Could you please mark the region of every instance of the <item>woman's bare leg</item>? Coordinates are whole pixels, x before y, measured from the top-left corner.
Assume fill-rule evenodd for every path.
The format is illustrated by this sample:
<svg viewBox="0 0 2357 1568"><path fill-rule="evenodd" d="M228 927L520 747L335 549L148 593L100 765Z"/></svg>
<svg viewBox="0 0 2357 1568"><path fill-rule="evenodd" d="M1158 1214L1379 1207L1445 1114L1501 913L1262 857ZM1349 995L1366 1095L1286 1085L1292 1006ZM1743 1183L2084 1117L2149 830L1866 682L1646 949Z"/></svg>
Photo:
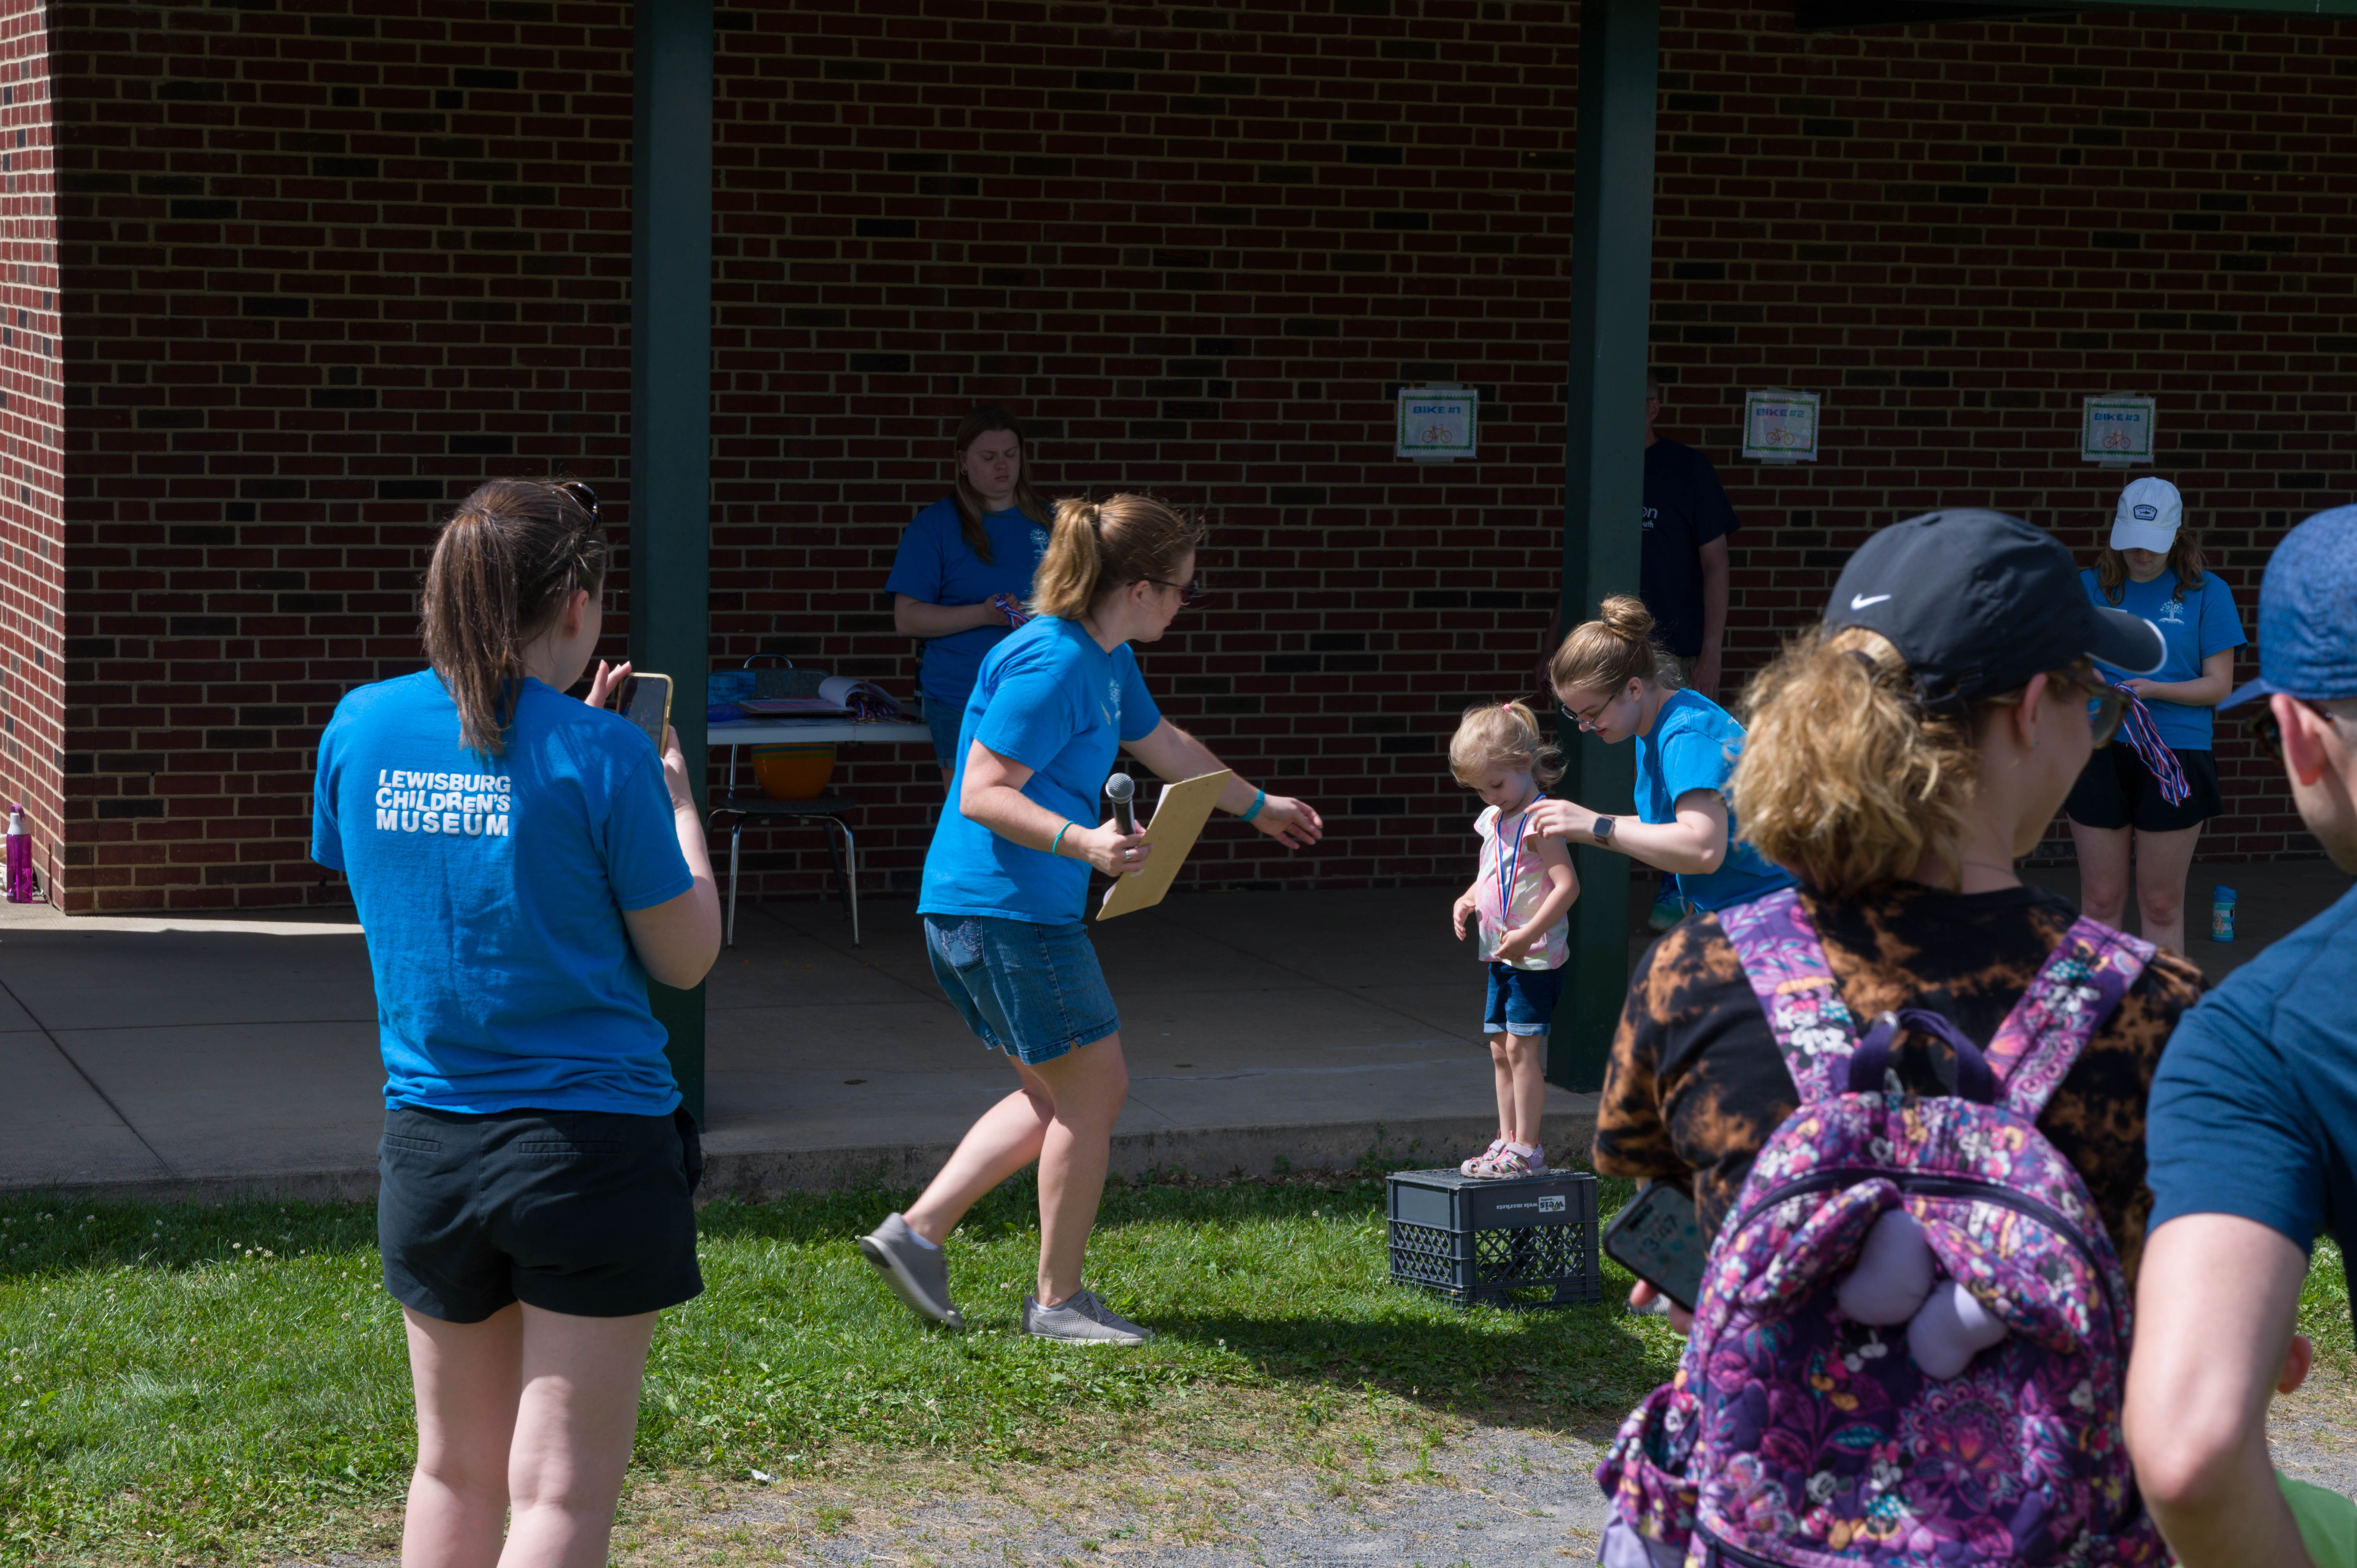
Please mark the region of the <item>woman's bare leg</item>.
<svg viewBox="0 0 2357 1568"><path fill-rule="evenodd" d="M2124 929L2126 903L2130 884L2130 852L2132 830L2095 828L2071 820L2068 824L2075 846L2080 879L2080 908L2083 915L2115 929Z"/></svg>
<svg viewBox="0 0 2357 1568"><path fill-rule="evenodd" d="M1042 1306L1055 1306L1081 1288L1086 1244L1095 1219L1109 1161L1110 1137L1126 1098L1128 1076L1117 1033L1091 1043L1033 1069L1053 1095L1053 1117L1046 1132L1040 1154L1039 1187L1042 1240L1036 1298Z"/></svg>
<svg viewBox="0 0 2357 1568"><path fill-rule="evenodd" d="M404 1308L418 1426L418 1455L406 1503L402 1557L404 1568L490 1568L500 1560L509 1503L509 1471L512 1433L522 1385L522 1307L513 1304L474 1325L447 1323Z"/></svg>
<svg viewBox="0 0 2357 1568"><path fill-rule="evenodd" d="M507 1477L513 1515L500 1568L605 1568L613 1520L634 1436L643 1370L658 1314L597 1319L522 1306L522 1387Z"/></svg>
<svg viewBox="0 0 2357 1568"><path fill-rule="evenodd" d="M946 1165L902 1217L909 1229L925 1240L939 1245L978 1199L1040 1156L1043 1141L1056 1112L1053 1093L1035 1070L1011 1058L1022 1085L993 1107L966 1133Z"/></svg>
<svg viewBox="0 0 2357 1568"><path fill-rule="evenodd" d="M2157 945L2184 952L2187 879L2201 832L2200 824L2190 828L2159 832L2135 832L2136 880L2142 936Z"/></svg>

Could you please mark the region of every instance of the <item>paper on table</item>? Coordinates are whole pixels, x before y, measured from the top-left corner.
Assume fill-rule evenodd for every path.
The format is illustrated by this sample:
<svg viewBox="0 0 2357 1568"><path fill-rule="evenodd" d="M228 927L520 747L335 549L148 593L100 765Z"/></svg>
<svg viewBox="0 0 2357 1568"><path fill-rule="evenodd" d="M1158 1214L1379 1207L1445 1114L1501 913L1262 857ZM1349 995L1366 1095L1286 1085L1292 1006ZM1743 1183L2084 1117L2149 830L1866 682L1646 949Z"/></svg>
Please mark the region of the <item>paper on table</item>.
<svg viewBox="0 0 2357 1568"><path fill-rule="evenodd" d="M1105 896L1097 918L1102 921L1160 903L1209 818L1232 773L1225 769L1165 786L1146 832L1146 841L1155 848L1144 868L1115 879Z"/></svg>

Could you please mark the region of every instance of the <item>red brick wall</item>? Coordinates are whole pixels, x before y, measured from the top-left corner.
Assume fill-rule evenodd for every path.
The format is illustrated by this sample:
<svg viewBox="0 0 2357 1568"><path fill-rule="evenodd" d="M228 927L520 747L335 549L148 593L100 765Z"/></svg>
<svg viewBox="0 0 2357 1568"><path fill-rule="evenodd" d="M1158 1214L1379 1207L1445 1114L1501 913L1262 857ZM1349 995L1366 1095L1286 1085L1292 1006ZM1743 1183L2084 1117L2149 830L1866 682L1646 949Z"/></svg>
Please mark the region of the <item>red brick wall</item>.
<svg viewBox="0 0 2357 1568"><path fill-rule="evenodd" d="M61 507L62 464L58 437L60 387L59 289L49 48L41 7L22 0L0 4L0 783L8 801L24 803L40 851L54 852L63 811L61 709L65 628L59 612L67 563ZM46 853L36 859L45 884L55 886L59 869Z"/></svg>
<svg viewBox="0 0 2357 1568"><path fill-rule="evenodd" d="M627 455L630 92L628 7L575 4L52 5L60 63L70 555L65 903L75 909L249 906L343 897L307 858L312 747L339 695L353 685L420 667L414 592L443 506L490 473L618 475Z"/></svg>
<svg viewBox="0 0 2357 1568"><path fill-rule="evenodd" d="M847 0L720 13L716 249L715 657L773 650L905 687L915 666L879 592L899 528L948 485L947 432L972 402L1005 400L1033 419L1049 493L1146 486L1210 512L1214 598L1144 658L1168 710L1243 768L1327 810L1329 844L1290 858L1230 826L1203 849L1195 874L1222 883L1455 878L1469 868L1470 799L1448 781L1439 751L1462 703L1523 689L1546 637L1555 590L1577 41L1569 7L1480 0L1315 0L1185 8ZM625 513L630 10L620 5L334 0L231 8L187 3L50 8L59 57L70 666L63 895L77 908L335 898L304 857L310 745L339 692L417 663L413 589L437 508L487 472L584 473ZM2116 478L2071 460L2078 398L2115 388L2158 392L2168 462L2247 610L2266 545L2288 521L2357 490L2349 432L2347 160L2357 28L2328 22L1986 24L1804 38L1766 0L1666 15L1655 313L1656 359L1674 378L1664 432L1717 454L1739 509L1733 671L1740 674L1821 602L1837 560L1872 525L1943 500L1995 500L2087 545ZM937 790L926 749L867 747L842 766L875 886L911 883ZM1390 387L1444 377L1483 388L1482 459L1426 467L1389 457ZM1731 460L1734 399L1764 383L1827 392L1826 462L1770 473ZM2237 809L2212 846L2249 854L2298 845L2240 743L2221 751ZM754 834L748 895L814 893L824 860L814 834Z"/></svg>
<svg viewBox="0 0 2357 1568"><path fill-rule="evenodd" d="M2357 197L2357 27L2346 22L2149 15L1803 37L1763 6L1677 10L1665 18L1653 319L1656 360L1676 376L1670 415L1710 449L1737 447L1743 390L1773 384L1820 391L1826 403L1822 462L1791 469L1723 464L1734 502L1753 523L1734 557L1734 665L1754 666L1830 585L1834 565L1875 525L1960 499L1994 504L2051 529L2091 564L2126 474L2079 461L2076 436L2084 396L2133 390L2159 398L2158 473L2171 479L2255 635L2258 576L2274 542L2309 512L2357 499L2357 395L2352 197ZM2230 715L2217 748L2228 814L2208 825L2200 853L2217 857L2310 853L2273 760L2257 753ZM2256 673L2245 649L2237 679Z"/></svg>

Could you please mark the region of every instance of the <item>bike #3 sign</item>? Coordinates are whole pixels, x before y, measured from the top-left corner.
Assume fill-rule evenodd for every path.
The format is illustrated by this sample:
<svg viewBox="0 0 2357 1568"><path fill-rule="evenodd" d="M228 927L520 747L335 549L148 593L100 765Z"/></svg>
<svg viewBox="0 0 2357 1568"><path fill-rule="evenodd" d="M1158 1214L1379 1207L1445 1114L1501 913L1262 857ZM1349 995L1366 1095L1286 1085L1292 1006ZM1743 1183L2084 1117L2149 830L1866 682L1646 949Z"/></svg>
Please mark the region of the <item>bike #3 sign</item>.
<svg viewBox="0 0 2357 1568"><path fill-rule="evenodd" d="M2084 401L2081 455L2083 461L2119 465L2152 462L2153 458L2157 400L2151 396L2088 396Z"/></svg>
<svg viewBox="0 0 2357 1568"><path fill-rule="evenodd" d="M1478 393L1470 388L1402 388L1399 392L1396 457L1415 460L1445 460L1477 456Z"/></svg>
<svg viewBox="0 0 2357 1568"><path fill-rule="evenodd" d="M1816 393L1779 390L1748 392L1745 405L1743 457L1766 462L1816 461L1819 401Z"/></svg>

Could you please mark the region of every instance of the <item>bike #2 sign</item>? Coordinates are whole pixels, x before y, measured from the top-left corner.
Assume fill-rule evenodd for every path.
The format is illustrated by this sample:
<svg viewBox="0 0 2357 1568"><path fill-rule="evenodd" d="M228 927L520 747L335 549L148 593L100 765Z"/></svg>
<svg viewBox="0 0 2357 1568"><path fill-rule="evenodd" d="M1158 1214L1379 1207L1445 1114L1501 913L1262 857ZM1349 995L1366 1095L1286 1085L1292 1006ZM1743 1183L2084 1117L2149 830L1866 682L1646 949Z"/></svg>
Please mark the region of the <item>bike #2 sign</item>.
<svg viewBox="0 0 2357 1568"><path fill-rule="evenodd" d="M2084 401L2081 455L2083 461L2118 466L2153 461L2157 400L2151 396L2088 396Z"/></svg>
<svg viewBox="0 0 2357 1568"><path fill-rule="evenodd" d="M1767 462L1816 461L1819 401L1816 393L1779 390L1748 392L1745 405L1743 457Z"/></svg>
<svg viewBox="0 0 2357 1568"><path fill-rule="evenodd" d="M1427 461L1476 456L1477 453L1478 392L1469 388L1403 388L1398 391L1397 458Z"/></svg>

